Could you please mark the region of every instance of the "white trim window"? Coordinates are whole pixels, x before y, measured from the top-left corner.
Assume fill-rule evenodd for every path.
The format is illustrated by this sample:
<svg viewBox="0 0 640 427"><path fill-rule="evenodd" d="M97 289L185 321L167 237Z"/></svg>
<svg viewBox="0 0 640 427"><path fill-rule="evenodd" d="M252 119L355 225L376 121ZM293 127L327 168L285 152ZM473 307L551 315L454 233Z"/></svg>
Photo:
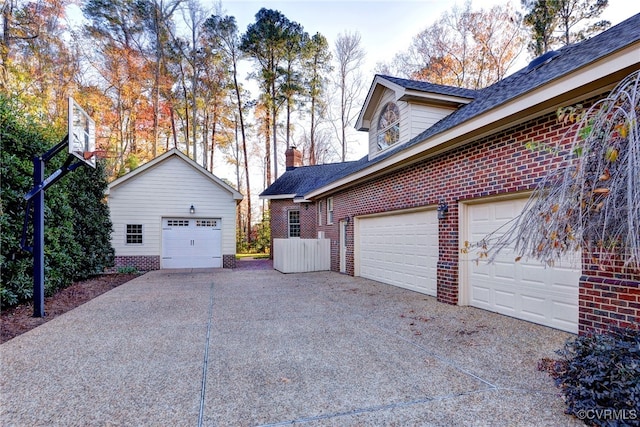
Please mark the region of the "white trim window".
<svg viewBox="0 0 640 427"><path fill-rule="evenodd" d="M323 205L322 200L319 200L317 203L317 222L318 226L322 226L323 225L322 223Z"/></svg>
<svg viewBox="0 0 640 427"><path fill-rule="evenodd" d="M329 225L333 224L334 206L334 204L333 197L329 197L327 200L327 225Z"/></svg>
<svg viewBox="0 0 640 427"><path fill-rule="evenodd" d="M143 245L143 224L126 224L125 237L125 243L128 245Z"/></svg>
<svg viewBox="0 0 640 427"><path fill-rule="evenodd" d="M300 237L301 233L300 212L299 210L288 210L288 237L291 238Z"/></svg>
<svg viewBox="0 0 640 427"><path fill-rule="evenodd" d="M395 144L399 141L400 131L400 115L398 106L392 102L388 102L381 110L378 121L376 139L377 149L381 151Z"/></svg>

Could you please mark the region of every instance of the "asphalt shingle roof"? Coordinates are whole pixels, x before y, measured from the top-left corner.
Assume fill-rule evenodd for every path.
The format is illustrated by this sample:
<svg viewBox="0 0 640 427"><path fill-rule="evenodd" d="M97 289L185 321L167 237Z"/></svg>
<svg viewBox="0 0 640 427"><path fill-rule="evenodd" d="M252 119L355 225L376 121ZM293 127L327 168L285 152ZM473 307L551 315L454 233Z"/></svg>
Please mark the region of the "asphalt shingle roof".
<svg viewBox="0 0 640 427"><path fill-rule="evenodd" d="M287 171L265 190L259 196L269 196L294 194L301 197L305 194L330 182L343 170L348 168L358 162L345 162L343 163L336 163L308 166L297 167Z"/></svg>
<svg viewBox="0 0 640 427"><path fill-rule="evenodd" d="M455 127L477 116L584 66L640 40L640 13L596 36L580 43L559 48L559 55L553 56L550 60L530 69L526 67L496 83L486 88L474 91L469 89L455 88L386 76L381 77L407 88L458 96L473 97L473 101L463 106L407 142L399 145L370 160L367 155L358 161L310 167L297 168L292 171L288 171L261 195L294 194L303 195L375 164L399 152L415 145L435 135Z"/></svg>
<svg viewBox="0 0 640 427"><path fill-rule="evenodd" d="M472 89L435 84L423 81L410 80L386 75L379 75L379 76L404 88L409 89L445 95L455 96L472 99L477 96L477 91Z"/></svg>

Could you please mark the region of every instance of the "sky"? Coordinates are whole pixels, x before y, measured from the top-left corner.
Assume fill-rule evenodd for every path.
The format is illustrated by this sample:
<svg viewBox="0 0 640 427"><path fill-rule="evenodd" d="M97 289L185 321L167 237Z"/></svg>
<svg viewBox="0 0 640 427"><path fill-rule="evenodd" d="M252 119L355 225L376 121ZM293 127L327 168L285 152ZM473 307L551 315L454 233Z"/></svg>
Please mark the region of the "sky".
<svg viewBox="0 0 640 427"><path fill-rule="evenodd" d="M226 13L235 17L240 31L244 32L249 24L255 22L255 14L263 7L280 11L290 20L297 22L303 26L305 31L311 35L319 32L327 38L332 47L339 33L358 31L361 35L363 47L367 53L365 79L368 73L373 78L375 65L379 62L390 60L396 53L407 49L413 37L435 21L446 11L450 11L454 5L463 6L463 0L350 0L344 1L322 0L290 0L268 1L240 0L222 0L221 4ZM609 4L601 18L609 20L614 25L640 12L640 2L625 0L609 0ZM472 0L472 9L489 8L496 4L506 4L508 0ZM516 70L525 66L530 59L525 52ZM202 0L204 6L213 5L213 0ZM520 0L511 0L515 7L520 8Z"/></svg>

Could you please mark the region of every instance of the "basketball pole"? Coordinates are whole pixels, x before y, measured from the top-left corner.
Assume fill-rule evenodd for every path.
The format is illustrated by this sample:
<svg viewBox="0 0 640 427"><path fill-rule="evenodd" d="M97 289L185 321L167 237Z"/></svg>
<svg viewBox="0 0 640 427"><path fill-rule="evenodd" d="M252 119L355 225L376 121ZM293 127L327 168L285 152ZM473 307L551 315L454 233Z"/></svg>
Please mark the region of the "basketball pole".
<svg viewBox="0 0 640 427"><path fill-rule="evenodd" d="M58 153L68 147L68 134L61 142L42 155L33 157L33 174L34 186L24 197L27 202L26 219L29 214L29 203L33 204L33 247L22 246L26 250L32 252L34 260L33 271L33 289L34 317L45 317L44 302L44 282L45 276L44 265L44 216L45 206L44 202L45 190L67 174L83 164L82 162L71 163L75 156L69 155L63 166L51 174L48 178L44 179L46 163ZM22 242L26 242L26 226L29 222L25 220L25 225Z"/></svg>

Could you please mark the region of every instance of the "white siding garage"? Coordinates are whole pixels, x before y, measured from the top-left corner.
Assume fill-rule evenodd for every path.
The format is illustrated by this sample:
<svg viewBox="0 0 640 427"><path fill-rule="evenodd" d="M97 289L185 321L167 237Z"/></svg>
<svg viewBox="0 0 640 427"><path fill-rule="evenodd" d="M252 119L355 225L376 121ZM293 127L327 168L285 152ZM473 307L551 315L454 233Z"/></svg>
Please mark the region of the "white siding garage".
<svg viewBox="0 0 640 427"><path fill-rule="evenodd" d="M424 210L415 212L390 214L382 216L356 218L356 275L430 295L436 296L436 277L438 253L438 226L436 210Z"/></svg>
<svg viewBox="0 0 640 427"><path fill-rule="evenodd" d="M516 255L511 251L503 251L493 264L472 261L478 256L473 252L461 259L460 267L461 275L461 303L575 333L578 331L578 289L581 272L580 257L575 254L552 267L545 266L535 259L515 261ZM483 237L499 228L522 211L528 199L519 198L514 200L504 200L475 204L462 205L462 223L461 241L479 242Z"/></svg>
<svg viewBox="0 0 640 427"><path fill-rule="evenodd" d="M112 241L116 257L116 267L133 266L141 270L164 268L233 267L236 253L236 206L242 195L223 181L196 163L178 150L172 149L109 184L108 200L113 226Z"/></svg>
<svg viewBox="0 0 640 427"><path fill-rule="evenodd" d="M167 218L163 219L161 268L222 268L221 219Z"/></svg>

